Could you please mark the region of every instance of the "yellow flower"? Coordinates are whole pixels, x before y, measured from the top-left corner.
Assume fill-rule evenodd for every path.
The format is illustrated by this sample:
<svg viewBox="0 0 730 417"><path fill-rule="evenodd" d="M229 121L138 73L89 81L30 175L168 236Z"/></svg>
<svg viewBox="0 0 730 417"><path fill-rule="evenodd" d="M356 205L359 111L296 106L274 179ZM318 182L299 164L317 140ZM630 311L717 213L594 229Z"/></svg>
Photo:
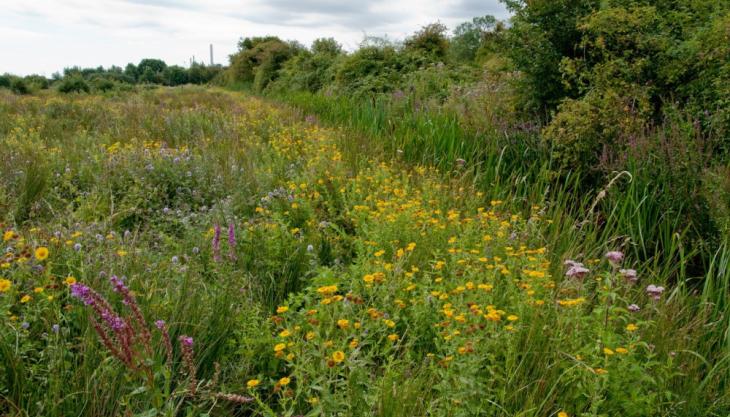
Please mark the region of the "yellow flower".
<svg viewBox="0 0 730 417"><path fill-rule="evenodd" d="M600 368L596 368L595 370L594 368L594 372L599 375L603 375L608 373L608 371L604 369Z"/></svg>
<svg viewBox="0 0 730 417"><path fill-rule="evenodd" d="M616 353L623 354L627 354L628 352L629 351L625 348L621 347L617 347L615 350Z"/></svg>
<svg viewBox="0 0 730 417"><path fill-rule="evenodd" d="M26 303L30 301L31 301L32 297L29 295L24 295L20 300L21 303Z"/></svg>
<svg viewBox="0 0 730 417"><path fill-rule="evenodd" d="M336 285L332 285L328 286L318 287L317 292L323 295L328 296L326 295L331 295L337 292L338 288Z"/></svg>
<svg viewBox="0 0 730 417"><path fill-rule="evenodd" d="M614 351L609 348L605 347L603 349L604 354L610 356L614 354Z"/></svg>
<svg viewBox="0 0 730 417"><path fill-rule="evenodd" d="M292 380L288 377L284 377L280 379L278 383L280 386L284 386L288 385L291 381Z"/></svg>
<svg viewBox="0 0 730 417"><path fill-rule="evenodd" d="M399 337L398 336L397 334L391 334L386 337L392 342L393 342L397 341Z"/></svg>
<svg viewBox="0 0 730 417"><path fill-rule="evenodd" d="M383 250L378 250L380 251L376 251L374 254L375 257L379 257L383 255L386 252Z"/></svg>
<svg viewBox="0 0 730 417"><path fill-rule="evenodd" d="M279 333L279 337L285 338L291 335L291 332L287 329L285 329Z"/></svg>
<svg viewBox="0 0 730 417"><path fill-rule="evenodd" d="M631 323L626 326L626 330L630 332L636 331L638 328L638 326L632 323Z"/></svg>
<svg viewBox="0 0 730 417"><path fill-rule="evenodd" d="M507 318L507 320L512 321L517 321L519 319L518 316L514 315L509 315Z"/></svg>
<svg viewBox="0 0 730 417"><path fill-rule="evenodd" d="M569 417L568 413L564 411L560 411L557 415L557 417Z"/></svg>
<svg viewBox="0 0 730 417"><path fill-rule="evenodd" d="M126 256L128 252L124 250L121 249L116 252L118 256L122 257Z"/></svg>
<svg viewBox="0 0 730 417"><path fill-rule="evenodd" d="M64 281L65 284L68 285L72 285L76 283L77 282L76 278L72 276L68 276Z"/></svg>
<svg viewBox="0 0 730 417"><path fill-rule="evenodd" d="M340 363L344 361L346 356L345 357L345 353L341 351L337 351L332 354L332 360L336 363Z"/></svg>
<svg viewBox="0 0 730 417"><path fill-rule="evenodd" d="M359 342L357 339L353 339L349 344L350 348L354 349L358 346Z"/></svg>
<svg viewBox="0 0 730 417"><path fill-rule="evenodd" d="M280 314L286 313L289 309L289 307L287 306L278 306L276 310L277 313Z"/></svg>
<svg viewBox="0 0 730 417"><path fill-rule="evenodd" d="M49 254L49 250L45 247L40 247L35 250L35 258L40 261L47 259Z"/></svg>
<svg viewBox="0 0 730 417"><path fill-rule="evenodd" d="M7 241L12 239L16 237L16 235L14 231L10 230L3 233L3 241Z"/></svg>
<svg viewBox="0 0 730 417"><path fill-rule="evenodd" d="M345 329L349 327L349 320L345 319L341 319L337 321L338 328L339 326L341 329Z"/></svg>
<svg viewBox="0 0 730 417"><path fill-rule="evenodd" d="M247 382L246 384L249 389L250 389L254 388L260 384L260 381L257 379L252 379L248 381Z"/></svg>
<svg viewBox="0 0 730 417"><path fill-rule="evenodd" d="M11 281L7 279L0 279L0 293L5 292L9 289L12 285Z"/></svg>
<svg viewBox="0 0 730 417"><path fill-rule="evenodd" d="M35 289L34 287L34 292L37 293L42 293L44 290L44 288L40 287L36 287Z"/></svg>
<svg viewBox="0 0 730 417"><path fill-rule="evenodd" d="M279 352L283 351L286 347L286 344L284 343L279 343L274 346L274 350L275 352Z"/></svg>

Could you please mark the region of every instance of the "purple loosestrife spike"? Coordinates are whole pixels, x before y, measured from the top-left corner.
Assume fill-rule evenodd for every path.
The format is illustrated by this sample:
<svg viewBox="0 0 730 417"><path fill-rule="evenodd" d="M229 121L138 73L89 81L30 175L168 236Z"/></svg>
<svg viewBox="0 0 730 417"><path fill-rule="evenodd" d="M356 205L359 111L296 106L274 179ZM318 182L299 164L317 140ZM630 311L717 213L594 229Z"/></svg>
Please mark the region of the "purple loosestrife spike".
<svg viewBox="0 0 730 417"><path fill-rule="evenodd" d="M220 240L221 230L220 225L216 224L214 227L214 234L212 242L213 256L215 262L219 262L220 260Z"/></svg>
<svg viewBox="0 0 730 417"><path fill-rule="evenodd" d="M172 361L173 351L171 340L164 320L156 320L155 325L161 333L162 335L165 348L168 367L172 365Z"/></svg>
<svg viewBox="0 0 730 417"><path fill-rule="evenodd" d="M179 339L182 349L183 361L188 374L190 378L189 389L191 395L195 395L197 387L196 370L193 361L193 338L185 335L180 335Z"/></svg>

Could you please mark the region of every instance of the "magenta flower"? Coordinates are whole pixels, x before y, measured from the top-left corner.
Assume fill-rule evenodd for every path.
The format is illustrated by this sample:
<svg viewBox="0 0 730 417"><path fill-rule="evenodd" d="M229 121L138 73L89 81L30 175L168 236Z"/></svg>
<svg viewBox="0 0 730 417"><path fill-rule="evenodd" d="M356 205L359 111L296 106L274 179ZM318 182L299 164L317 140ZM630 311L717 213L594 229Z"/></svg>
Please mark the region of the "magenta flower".
<svg viewBox="0 0 730 417"><path fill-rule="evenodd" d="M189 347L189 348L193 346L194 341L192 337L183 335L184 336L180 336L180 341L183 345L184 346Z"/></svg>

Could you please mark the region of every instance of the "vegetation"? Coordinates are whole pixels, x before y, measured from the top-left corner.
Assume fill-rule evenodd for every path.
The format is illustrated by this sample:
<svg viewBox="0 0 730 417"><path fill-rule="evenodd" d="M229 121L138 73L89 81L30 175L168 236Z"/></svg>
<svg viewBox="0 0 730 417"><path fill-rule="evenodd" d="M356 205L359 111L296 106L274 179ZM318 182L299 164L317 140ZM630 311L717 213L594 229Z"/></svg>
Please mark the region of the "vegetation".
<svg viewBox="0 0 730 417"><path fill-rule="evenodd" d="M0 76L0 226L4 248L0 266L0 414L11 416L249 416L614 416L728 416L730 411L730 175L728 132L730 117L730 6L711 0L504 1L514 16L506 23L486 15L461 24L451 34L442 23L431 23L399 43L368 37L356 51L345 51L333 38L318 39L309 47L273 36L243 38L228 67L175 67L151 58L122 69L67 69L62 78Z"/></svg>
<svg viewBox="0 0 730 417"><path fill-rule="evenodd" d="M107 69L102 67L94 68L84 68L74 67L64 69L63 74L55 73L51 79L38 75L31 75L23 77L14 76L9 74L0 75L0 88L6 87L17 94L28 94L32 92L40 92L51 88L65 94L72 93L109 92L130 90L136 85L155 85L178 86L188 84L209 84L222 74L223 69L220 65L208 66L198 63L194 63L188 68L177 66L168 66L164 61L157 59L142 59L138 65L128 64L124 69L114 66Z"/></svg>

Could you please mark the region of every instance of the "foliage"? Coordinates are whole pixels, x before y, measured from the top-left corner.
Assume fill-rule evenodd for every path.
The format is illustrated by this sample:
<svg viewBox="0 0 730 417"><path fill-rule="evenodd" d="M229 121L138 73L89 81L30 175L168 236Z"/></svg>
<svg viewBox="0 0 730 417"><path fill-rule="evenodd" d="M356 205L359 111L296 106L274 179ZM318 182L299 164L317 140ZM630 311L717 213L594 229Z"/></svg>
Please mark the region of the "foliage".
<svg viewBox="0 0 730 417"><path fill-rule="evenodd" d="M285 61L292 57L297 49L295 45L284 42L275 37L242 38L239 42L239 51L231 57L231 62L228 72L231 81L236 82L251 83L255 91L262 91L272 81L278 77L278 73Z"/></svg>
<svg viewBox="0 0 730 417"><path fill-rule="evenodd" d="M65 77L62 81L58 83L58 90L62 93L86 93L90 92L90 86L84 79L79 76L74 76L72 77Z"/></svg>
<svg viewBox="0 0 730 417"><path fill-rule="evenodd" d="M423 27L409 38L405 40L404 45L406 51L422 53L434 59L444 59L447 54L449 46L449 42L446 35L448 28L444 25L440 23L433 23Z"/></svg>
<svg viewBox="0 0 730 417"><path fill-rule="evenodd" d="M485 55L490 49L494 50L497 46L497 40L499 36L504 30L504 25L493 16L487 15L486 16L476 17L469 22L463 22L454 29L450 45L450 52L453 56L455 60L463 62L474 62L477 58Z"/></svg>

